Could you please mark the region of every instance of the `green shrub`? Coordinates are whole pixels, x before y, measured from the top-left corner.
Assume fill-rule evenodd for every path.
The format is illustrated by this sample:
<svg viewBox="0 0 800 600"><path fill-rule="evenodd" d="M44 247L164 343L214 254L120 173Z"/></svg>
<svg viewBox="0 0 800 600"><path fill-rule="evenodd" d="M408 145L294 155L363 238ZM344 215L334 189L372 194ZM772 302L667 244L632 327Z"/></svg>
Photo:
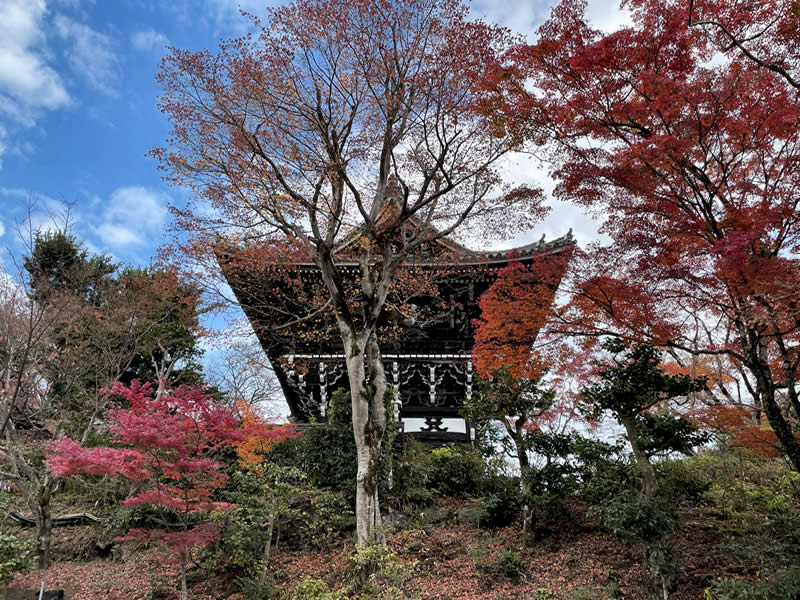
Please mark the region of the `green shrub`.
<svg viewBox="0 0 800 600"><path fill-rule="evenodd" d="M449 496L466 496L475 494L478 490L484 475L485 464L479 452L467 447L450 444L445 446L431 450L428 460L430 465L429 480L431 485L440 495Z"/></svg>
<svg viewBox="0 0 800 600"><path fill-rule="evenodd" d="M332 394L327 422L312 422L305 430L302 436L293 440L288 440L276 445L267 456L267 459L283 466L295 467L303 471L313 487L326 489L338 493L351 508L355 506L356 490L357 456L352 427L352 406L349 392L339 389ZM392 443L398 427L391 417L382 447L379 471L379 488L382 496L385 492L389 481L392 468ZM387 396L387 402L391 403L391 398Z"/></svg>
<svg viewBox="0 0 800 600"><path fill-rule="evenodd" d="M675 529L677 522L671 506L663 501L649 499L636 490L627 490L600 506L594 507L591 511L599 520L604 527L626 544L644 541L646 549L646 563L650 577L650 596L656 598L665 597L676 585L679 572L679 561L674 549L667 541L667 536Z"/></svg>
<svg viewBox="0 0 800 600"><path fill-rule="evenodd" d="M337 493L326 490L312 490L307 496L311 505L298 516L301 534L306 543L315 548L323 548L330 545L336 538L340 537L355 526L355 518L353 512Z"/></svg>
<svg viewBox="0 0 800 600"><path fill-rule="evenodd" d="M514 581L518 581L525 573L525 564L520 554L514 551L507 550L502 553L500 560L501 560L503 571L504 576Z"/></svg>
<svg viewBox="0 0 800 600"><path fill-rule="evenodd" d="M484 510L483 525L489 527L500 527L510 525L520 512L522 501L519 482L517 478L498 475L492 475L485 478L480 484L480 501Z"/></svg>
<svg viewBox="0 0 800 600"><path fill-rule="evenodd" d="M4 586L10 582L13 578L15 573L26 571L29 567L35 548L33 540L22 541L18 536L3 532L0 532L0 586Z"/></svg>
<svg viewBox="0 0 800 600"><path fill-rule="evenodd" d="M257 578L238 578L237 583L241 589L243 600L272 600L279 597L279 593L274 586L274 581L268 578L262 582Z"/></svg>
<svg viewBox="0 0 800 600"><path fill-rule="evenodd" d="M622 541L629 544L634 543L639 540L649 542L661 540L673 530L675 525L675 518L668 506L661 502L651 500L635 490L626 490L604 504L591 508L591 514L598 518L603 527Z"/></svg>
<svg viewBox="0 0 800 600"><path fill-rule="evenodd" d="M221 524L218 541L214 548L207 551L207 559L213 563L208 566L216 571L229 569L238 573L253 574L259 571L259 566L263 559L264 547L267 540L267 532L263 525L263 521L246 509L239 507L232 510L221 512Z"/></svg>
<svg viewBox="0 0 800 600"><path fill-rule="evenodd" d="M456 514L457 520L461 523L474 527L479 527L488 520L488 512L486 507L480 499L472 499L463 507L458 510Z"/></svg>
<svg viewBox="0 0 800 600"><path fill-rule="evenodd" d="M718 525L723 533L733 533L738 536L761 536L766 534L774 540L782 540L796 544L800 543L800 474L791 470L783 461L758 458L740 449L709 453L681 461L681 467L691 478L709 483L702 500L712 507L720 519Z"/></svg>
<svg viewBox="0 0 800 600"><path fill-rule="evenodd" d="M406 439L399 454L395 456L393 463L393 486L387 490L385 498L387 504L401 510L414 510L430 505L435 493L430 484L431 474L430 447L422 442L412 439Z"/></svg>
<svg viewBox="0 0 800 600"><path fill-rule="evenodd" d="M304 581L297 585L294 593L289 598L289 600L348 600L347 595L342 591L332 592L326 582L321 579L313 577L307 577Z"/></svg>
<svg viewBox="0 0 800 600"><path fill-rule="evenodd" d="M304 431L301 449L303 456L302 462L312 486L338 491L349 506L355 506L356 486L357 456L351 421L350 394L338 389L332 396L328 421L324 423L313 423Z"/></svg>
<svg viewBox="0 0 800 600"><path fill-rule="evenodd" d="M800 597L800 567L793 567L780 572L770 579L765 581L752 581L728 578L720 578L713 581L711 586L705 590L703 598L707 600L795 600Z"/></svg>
<svg viewBox="0 0 800 600"><path fill-rule="evenodd" d="M402 596L401 589L410 580L416 564L407 565L397 560L397 555L386 546L379 544L370 544L357 547L350 558L347 573L347 592L370 598L392 598Z"/></svg>
<svg viewBox="0 0 800 600"><path fill-rule="evenodd" d="M461 522L474 527L500 527L509 525L514 520L521 510L521 496L518 481L514 478L499 476L493 476L482 484L479 497L472 500L457 512L457 519Z"/></svg>
<svg viewBox="0 0 800 600"><path fill-rule="evenodd" d="M691 459L670 460L656 463L655 468L658 476L662 494L664 498L677 502L685 501L695 505L705 503L705 496L711 486L710 480L704 478L704 474L692 467L696 459Z"/></svg>
<svg viewBox="0 0 800 600"><path fill-rule="evenodd" d="M570 589L559 596L557 600L608 600L623 597L619 585L614 582L602 587L586 586L582 586Z"/></svg>
<svg viewBox="0 0 800 600"><path fill-rule="evenodd" d="M623 452L622 442L612 445L601 441L579 436L574 436L570 444L570 451L576 464L575 475L577 486L576 495L591 505L600 505L624 491L631 489L634 485L636 478L636 471Z"/></svg>
<svg viewBox="0 0 800 600"><path fill-rule="evenodd" d="M501 553L493 557L485 549L474 552L472 557L476 564L476 568L483 588L488 590L501 581L505 579L518 583L521 578L525 573L525 564L523 559L519 553L511 550L505 550Z"/></svg>

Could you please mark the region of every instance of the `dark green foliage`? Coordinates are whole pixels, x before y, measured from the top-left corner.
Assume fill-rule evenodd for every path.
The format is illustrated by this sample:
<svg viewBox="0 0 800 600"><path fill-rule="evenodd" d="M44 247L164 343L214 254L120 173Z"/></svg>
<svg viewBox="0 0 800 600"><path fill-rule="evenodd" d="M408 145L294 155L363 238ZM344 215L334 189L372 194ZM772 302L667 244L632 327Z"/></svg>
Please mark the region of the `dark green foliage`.
<svg viewBox="0 0 800 600"><path fill-rule="evenodd" d="M690 457L695 449L708 443L712 437L711 433L701 431L689 420L680 416L665 413L661 414L641 413L635 420L637 439L642 450L647 456L666 455L676 452Z"/></svg>
<svg viewBox="0 0 800 600"><path fill-rule="evenodd" d="M671 463L668 471L678 473L681 479L691 479L705 484L705 489L699 501L714 518L713 525L720 540L720 549L730 556L735 557L754 571L767 575L800 563L800 474L794 471L783 461L756 457L743 450L727 450L722 452L713 452Z"/></svg>
<svg viewBox="0 0 800 600"><path fill-rule="evenodd" d="M659 486L651 458L654 454L678 450L688 453L692 444L703 438L686 420L648 415L648 411L671 400L707 388L706 377L694 378L684 374L668 375L661 367L660 354L655 348L647 344L629 347L622 340L611 338L602 343L603 348L614 355L610 361L600 365L599 382L582 390L582 397L592 406L591 413L596 419L608 410L623 427L641 476L643 493L651 500L659 496Z"/></svg>
<svg viewBox="0 0 800 600"><path fill-rule="evenodd" d="M272 600L280 597L279 593L275 590L273 582L268 580L263 582L253 578L238 578L237 583L240 588L243 600Z"/></svg>
<svg viewBox="0 0 800 600"><path fill-rule="evenodd" d="M134 379L149 381L163 375L173 384L202 384L202 370L196 359L201 355L197 343L199 290L178 281L173 273L146 268L121 268L106 256L90 254L83 244L67 231L37 233L30 255L23 259L33 297L45 307L49 316L48 347L37 350L49 354L41 368L48 385L48 395L53 413L38 418L58 418L67 433L79 438L91 429L86 423L102 418L102 403L98 402L97 391L115 380L128 383Z"/></svg>
<svg viewBox="0 0 800 600"><path fill-rule="evenodd" d="M478 492L485 473L485 464L480 454L469 447L452 444L431 450L428 458L430 466L429 477L429 484L439 495L448 496L470 496Z"/></svg>
<svg viewBox="0 0 800 600"><path fill-rule="evenodd" d="M309 481L314 487L331 490L339 493L349 506L355 506L357 463L356 449L352 426L352 406L349 392L340 389L332 394L328 420L322 423L316 422L309 425L297 441L281 444L270 455L270 460L298 467L306 473ZM379 489L382 495L388 485L392 464L392 443L397 427L393 420L388 425L382 448L379 478ZM387 398L387 402L391 404L391 398Z"/></svg>
<svg viewBox="0 0 800 600"><path fill-rule="evenodd" d="M226 570L254 575L265 570L264 554L269 535L268 521L273 520L271 543L275 543L279 535L284 547L298 548L324 548L353 526L353 515L338 494L310 486L305 475L298 468L281 466L271 463L265 463L258 466L259 472L237 471L233 473L230 485L225 494L225 499L237 506L219 514L222 525L219 542L207 555L207 560L215 571Z"/></svg>
<svg viewBox="0 0 800 600"><path fill-rule="evenodd" d="M536 432L535 421L555 404L555 390L542 386L541 379L523 378L514 378L506 368L494 372L490 380L483 379L479 380L479 393L466 400L461 412L465 417L470 418L476 428L479 445L484 448L502 447L508 456L518 456L521 469L525 469L525 457L520 455L530 451L532 442L530 434Z"/></svg>
<svg viewBox="0 0 800 600"><path fill-rule="evenodd" d="M431 466L429 458L431 448L426 444L410 438L406 438L402 446L396 453L393 463L393 484L391 489L387 490L385 499L388 506L407 511L418 509L429 505L434 497L434 491L430 484Z"/></svg>
<svg viewBox="0 0 800 600"><path fill-rule="evenodd" d="M576 495L590 505L599 505L614 497L620 492L631 488L634 484L636 474L635 469L624 456L622 442L613 445L597 440L576 436L571 440L571 451L576 467L576 474L577 484Z"/></svg>
<svg viewBox="0 0 800 600"><path fill-rule="evenodd" d="M705 496L711 486L711 482L689 466L693 458L678 460L666 460L655 465L661 488L663 498L676 503L687 502L692 505L697 505L705 502Z"/></svg>
<svg viewBox="0 0 800 600"><path fill-rule="evenodd" d="M531 511L534 525L557 526L574 515L568 502L569 498L577 496L591 502L603 502L629 486L631 479L629 465L623 459L620 445L615 446L575 434L569 435L537 431L529 433L531 454L535 461L527 471L525 488L530 492L524 500Z"/></svg>
<svg viewBox="0 0 800 600"><path fill-rule="evenodd" d="M705 589L704 600L797 600L800 596L800 567L795 566L779 572L769 577L759 581L752 581L725 577L714 580L709 588Z"/></svg>
<svg viewBox="0 0 800 600"><path fill-rule="evenodd" d="M22 540L15 534L0 531L0 587L3 587L10 582L16 573L26 571L29 567L35 551L35 544L33 540Z"/></svg>
<svg viewBox="0 0 800 600"><path fill-rule="evenodd" d="M553 595L547 596L543 595L541 599L537 596L535 600L610 600L623 597L619 584L613 582L602 587L586 586L581 586L567 591L557 596Z"/></svg>
<svg viewBox="0 0 800 600"><path fill-rule="evenodd" d="M345 578L347 595L362 598L391 598L404 597L401 593L401 589L411 577L416 562L409 566L398 560L397 555L385 545L379 544L358 545L349 559Z"/></svg>
<svg viewBox="0 0 800 600"><path fill-rule="evenodd" d="M670 398L679 397L705 389L707 382L706 377L694 378L684 374L666 375L660 367L661 359L658 351L652 346L644 344L630 348L621 339L609 338L602 343L603 348L616 356L612 362L605 364L599 375L601 383L585 388L582 392L585 400L591 403L597 417L601 416L603 410L609 410L618 418L638 415L644 411Z"/></svg>
<svg viewBox="0 0 800 600"><path fill-rule="evenodd" d="M555 401L555 391L550 388L543 387L540 379L524 378L514 378L508 370L504 368L494 372L492 379L479 379L479 393L466 401L462 412L466 416L478 422L484 422L492 420L505 421L506 417L522 417L526 422L530 422L543 412L552 407Z"/></svg>
<svg viewBox="0 0 800 600"><path fill-rule="evenodd" d="M414 440L406 440L404 446L394 458L393 485L387 492L387 499L390 505L402 509L417 509L429 505L435 496L479 497L486 502L490 514L489 519L493 524L507 523L512 517L508 513L515 513L519 494L519 485L517 479L493 475L481 452L464 445L451 444L438 448L432 448L428 445Z"/></svg>
<svg viewBox="0 0 800 600"><path fill-rule="evenodd" d="M660 598L672 591L676 584L679 573L679 562L676 552L667 539L677 526L677 522L672 505L657 499L651 499L635 490L625 490L603 505L593 507L592 512L605 528L626 544L632 544L642 540L646 547L646 563L651 581L650 597Z"/></svg>
<svg viewBox="0 0 800 600"><path fill-rule="evenodd" d="M238 506L232 510L220 513L222 523L219 541L207 554L210 568L217 572L228 570L238 573L252 575L257 574L263 560L264 550L267 539L266 517L262 511L256 511L242 506Z"/></svg>
<svg viewBox="0 0 800 600"><path fill-rule="evenodd" d="M484 589L490 589L503 580L509 580L517 584L525 573L525 564L523 559L518 552L510 550L504 550L500 554L493 557L482 553L477 558L479 562L476 566Z"/></svg>
<svg viewBox="0 0 800 600"><path fill-rule="evenodd" d="M356 449L352 427L352 407L349 393L343 390L337 390L331 397L328 421L323 423L311 423L304 432L298 447L301 453L301 468L307 473L310 483L316 487L337 490L350 506L355 506L357 460Z"/></svg>
<svg viewBox="0 0 800 600"><path fill-rule="evenodd" d="M511 524L520 513L522 500L518 478L492 474L488 476L481 482L479 499L484 513L481 524L487 527L502 527Z"/></svg>
<svg viewBox="0 0 800 600"><path fill-rule="evenodd" d="M518 581L525 573L525 564L520 554L514 551L506 550L501 555L501 561L504 575L513 581Z"/></svg>
<svg viewBox="0 0 800 600"><path fill-rule="evenodd" d="M528 489L528 495L524 499L530 510L534 523L557 523L568 517L571 512L566 500L575 491L578 481L577 473L580 466L574 461L571 450L573 436L532 430L528 435L529 452L536 460L524 474L524 489Z"/></svg>
<svg viewBox="0 0 800 600"><path fill-rule="evenodd" d="M300 511L296 519L302 539L312 548L324 548L330 545L337 539L341 538L343 534L355 528L355 518L352 510L336 492L328 490L310 490L301 502Z"/></svg>
<svg viewBox="0 0 800 600"><path fill-rule="evenodd" d="M592 512L606 529L625 543L632 544L640 540L647 542L657 541L662 539L672 531L676 523L674 516L667 506L660 502L649 499L635 490L627 490L619 493L613 498L601 505L593 507Z"/></svg>
<svg viewBox="0 0 800 600"><path fill-rule="evenodd" d="M24 258L23 265L29 275L31 288L37 301L45 301L56 292L67 291L92 305L100 305L104 297L109 276L116 271L117 267L107 255L90 255L82 242L66 231L61 230L53 232L36 232L31 255Z"/></svg>
<svg viewBox="0 0 800 600"><path fill-rule="evenodd" d="M180 361L170 373L169 380L174 385L204 385L202 367L198 361L202 354L197 342L196 332L199 327L198 309L200 292L197 287L175 281L171 274L150 268L125 267L118 275L115 285L125 289L126 293L148 303L146 311L150 321L148 329L138 345L137 351L118 379L127 385L134 379L141 381L154 380L158 375L153 364L167 364L176 360Z"/></svg>
<svg viewBox="0 0 800 600"><path fill-rule="evenodd" d="M313 577L307 577L304 581L298 584L294 593L288 597L288 600L348 600L347 595L342 591L332 592L327 583L321 579Z"/></svg>

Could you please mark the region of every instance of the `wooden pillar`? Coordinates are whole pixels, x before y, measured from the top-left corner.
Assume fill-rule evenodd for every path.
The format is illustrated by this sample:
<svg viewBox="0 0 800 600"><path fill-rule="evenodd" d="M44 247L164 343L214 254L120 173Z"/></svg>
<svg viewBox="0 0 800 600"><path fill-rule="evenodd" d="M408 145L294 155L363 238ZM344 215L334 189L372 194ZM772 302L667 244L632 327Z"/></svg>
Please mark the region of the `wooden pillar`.
<svg viewBox="0 0 800 600"><path fill-rule="evenodd" d="M430 405L434 406L436 402L436 364L432 362L429 368L429 387Z"/></svg>
<svg viewBox="0 0 800 600"><path fill-rule="evenodd" d="M394 387L394 404L395 418L398 423L400 423L400 410L402 403L400 397L400 378L399 365L398 361L393 361L392 366L392 379Z"/></svg>
<svg viewBox="0 0 800 600"><path fill-rule="evenodd" d="M327 395L327 371L325 362L319 362L319 374L320 406L320 413L322 417L326 417L328 400Z"/></svg>

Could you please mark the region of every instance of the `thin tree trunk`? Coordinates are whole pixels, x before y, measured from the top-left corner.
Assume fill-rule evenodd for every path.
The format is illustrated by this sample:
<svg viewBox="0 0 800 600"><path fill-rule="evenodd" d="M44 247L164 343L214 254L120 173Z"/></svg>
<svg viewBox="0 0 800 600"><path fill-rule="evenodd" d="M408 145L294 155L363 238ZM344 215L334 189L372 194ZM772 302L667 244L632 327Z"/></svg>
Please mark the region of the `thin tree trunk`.
<svg viewBox="0 0 800 600"><path fill-rule="evenodd" d="M270 515L268 523L268 537L264 549L262 570L259 579L259 584L263 586L266 580L269 566L273 532L275 518L274 513Z"/></svg>
<svg viewBox="0 0 800 600"><path fill-rule="evenodd" d="M186 566L187 562L187 558L186 553L180 553L180 574L181 596L181 600L188 600L188 593L186 573L187 569Z"/></svg>
<svg viewBox="0 0 800 600"><path fill-rule="evenodd" d="M633 416L620 417L620 422L624 427L635 458L642 474L643 482L643 491L646 497L650 499L656 498L659 494L660 490L654 469L647 456L640 448L636 435L635 424Z"/></svg>
<svg viewBox="0 0 800 600"><path fill-rule="evenodd" d="M514 438L520 469L520 473L521 485L524 503L523 508L523 518L522 541L523 546L527 546L529 542L529 538L532 533L533 527L533 512L530 505L531 486L530 485L530 466L527 454L521 440L515 436Z"/></svg>
<svg viewBox="0 0 800 600"><path fill-rule="evenodd" d="M39 496L39 504L37 512L37 540L38 568L43 569L50 567L50 559L49 552L52 534L52 516L48 491Z"/></svg>

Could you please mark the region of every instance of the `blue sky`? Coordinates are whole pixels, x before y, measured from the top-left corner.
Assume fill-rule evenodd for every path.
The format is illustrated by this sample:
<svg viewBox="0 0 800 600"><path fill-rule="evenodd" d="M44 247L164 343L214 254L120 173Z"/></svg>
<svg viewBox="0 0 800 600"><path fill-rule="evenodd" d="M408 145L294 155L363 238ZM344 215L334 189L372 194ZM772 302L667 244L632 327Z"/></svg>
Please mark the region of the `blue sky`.
<svg viewBox="0 0 800 600"><path fill-rule="evenodd" d="M0 5L0 229L1 240L16 250L15 224L25 219L25 205L29 199L35 203L34 225L45 226L51 214L60 214L65 203L71 203L74 232L94 250L107 252L124 262L147 263L160 243L169 220L167 204L181 201L180 192L163 185L153 160L144 156L151 147L162 143L169 129L155 106L159 91L153 79L166 43L185 48L215 47L221 37L237 34L244 23L233 1L173 0L166 2L135 0L1 0Z"/></svg>

